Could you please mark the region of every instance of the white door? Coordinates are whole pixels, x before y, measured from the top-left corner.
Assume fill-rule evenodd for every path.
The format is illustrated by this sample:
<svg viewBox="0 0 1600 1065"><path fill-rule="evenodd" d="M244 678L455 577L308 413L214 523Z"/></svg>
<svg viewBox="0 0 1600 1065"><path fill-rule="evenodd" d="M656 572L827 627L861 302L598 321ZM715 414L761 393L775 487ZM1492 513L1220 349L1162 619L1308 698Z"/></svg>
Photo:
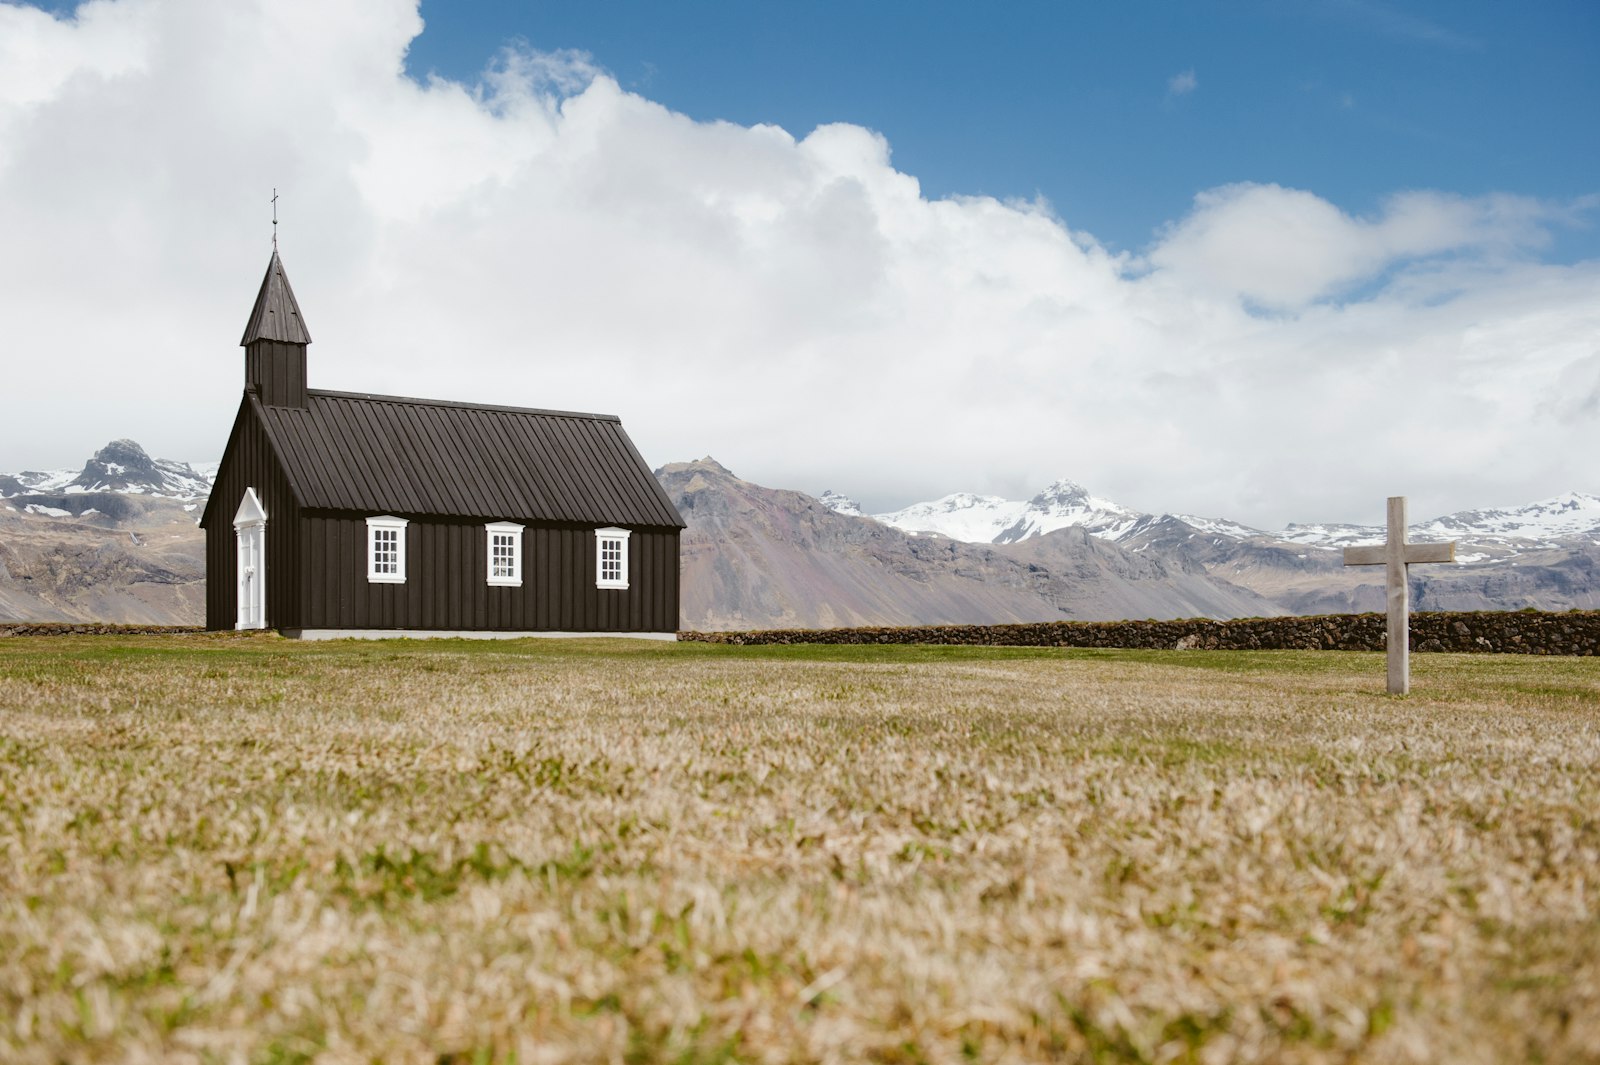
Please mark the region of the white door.
<svg viewBox="0 0 1600 1065"><path fill-rule="evenodd" d="M234 522L236 534L237 608L236 629L259 629L266 627L265 608L265 537L266 515L252 487L247 489Z"/></svg>

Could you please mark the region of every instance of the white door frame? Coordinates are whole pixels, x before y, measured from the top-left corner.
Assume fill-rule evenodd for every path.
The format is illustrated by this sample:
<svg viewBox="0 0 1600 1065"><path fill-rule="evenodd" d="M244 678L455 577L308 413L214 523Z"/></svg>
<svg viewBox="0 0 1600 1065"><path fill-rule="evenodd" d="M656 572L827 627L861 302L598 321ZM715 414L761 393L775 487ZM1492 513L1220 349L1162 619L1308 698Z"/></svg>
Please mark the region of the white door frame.
<svg viewBox="0 0 1600 1065"><path fill-rule="evenodd" d="M253 487L247 488L233 522L236 540L236 630L266 628L266 557L265 548L267 515Z"/></svg>

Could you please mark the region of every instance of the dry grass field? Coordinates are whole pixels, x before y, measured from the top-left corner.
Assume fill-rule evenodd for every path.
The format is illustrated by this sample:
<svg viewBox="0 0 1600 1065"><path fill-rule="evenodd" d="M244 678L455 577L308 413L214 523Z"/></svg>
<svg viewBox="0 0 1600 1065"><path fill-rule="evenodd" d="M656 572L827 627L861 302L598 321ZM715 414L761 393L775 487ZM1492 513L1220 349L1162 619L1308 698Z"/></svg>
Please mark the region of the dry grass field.
<svg viewBox="0 0 1600 1065"><path fill-rule="evenodd" d="M1381 656L1328 653L1105 653L963 648L754 648L590 642L296 645L273 637L19 638L0 641L0 1060L289 1062L800 1061L1600 1062L1600 660L1419 655L1412 697L1384 696Z"/></svg>

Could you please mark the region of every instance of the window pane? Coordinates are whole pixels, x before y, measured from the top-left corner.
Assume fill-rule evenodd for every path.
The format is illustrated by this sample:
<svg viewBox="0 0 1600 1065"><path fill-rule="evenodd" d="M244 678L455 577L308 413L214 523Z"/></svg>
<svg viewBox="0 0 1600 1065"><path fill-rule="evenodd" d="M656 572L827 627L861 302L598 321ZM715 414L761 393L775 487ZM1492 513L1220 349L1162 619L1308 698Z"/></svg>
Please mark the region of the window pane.
<svg viewBox="0 0 1600 1065"><path fill-rule="evenodd" d="M621 538L609 537L599 539L600 580L621 583L623 579L623 569L625 542Z"/></svg>
<svg viewBox="0 0 1600 1065"><path fill-rule="evenodd" d="M372 530L372 554L373 572L380 574L398 574L398 550L399 530L378 528Z"/></svg>
<svg viewBox="0 0 1600 1065"><path fill-rule="evenodd" d="M502 579L509 581L519 580L518 572L520 549L520 539L517 533L492 531L489 535L490 563L490 577L495 580Z"/></svg>

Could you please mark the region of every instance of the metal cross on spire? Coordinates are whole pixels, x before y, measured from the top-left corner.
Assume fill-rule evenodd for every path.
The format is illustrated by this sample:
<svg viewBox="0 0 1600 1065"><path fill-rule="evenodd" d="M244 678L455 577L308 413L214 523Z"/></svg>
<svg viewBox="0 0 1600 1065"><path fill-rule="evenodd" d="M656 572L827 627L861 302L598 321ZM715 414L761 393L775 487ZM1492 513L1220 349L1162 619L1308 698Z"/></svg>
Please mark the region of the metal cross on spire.
<svg viewBox="0 0 1600 1065"><path fill-rule="evenodd" d="M271 202L272 206L272 219L273 231L272 242L275 253L277 249L277 227L278 223L277 214L277 209L278 193L274 186Z"/></svg>

